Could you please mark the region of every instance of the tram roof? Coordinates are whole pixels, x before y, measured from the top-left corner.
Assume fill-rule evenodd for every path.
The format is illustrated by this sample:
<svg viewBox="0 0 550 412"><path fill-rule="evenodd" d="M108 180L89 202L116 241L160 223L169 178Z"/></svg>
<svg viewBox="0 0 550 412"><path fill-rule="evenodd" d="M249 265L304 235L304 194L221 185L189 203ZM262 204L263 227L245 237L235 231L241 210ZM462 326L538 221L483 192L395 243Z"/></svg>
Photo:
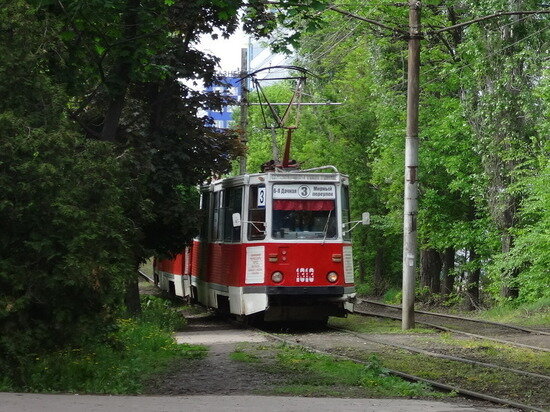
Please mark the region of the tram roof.
<svg viewBox="0 0 550 412"><path fill-rule="evenodd" d="M348 176L339 172L334 166L324 166L316 168L303 170L281 171L272 171L259 173L239 175L225 178L217 180L202 186L203 189L211 188L215 186L229 187L250 184L259 184L269 182L283 182L287 183L296 182L310 182L337 183L341 182L347 184L349 180ZM332 172L321 172L328 169L332 169Z"/></svg>

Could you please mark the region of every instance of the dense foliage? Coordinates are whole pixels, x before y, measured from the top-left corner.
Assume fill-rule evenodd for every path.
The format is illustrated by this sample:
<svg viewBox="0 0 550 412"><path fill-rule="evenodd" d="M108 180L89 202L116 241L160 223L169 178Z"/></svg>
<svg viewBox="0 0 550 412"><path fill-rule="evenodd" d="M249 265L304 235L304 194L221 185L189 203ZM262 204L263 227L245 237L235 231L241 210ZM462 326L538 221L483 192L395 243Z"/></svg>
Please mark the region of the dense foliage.
<svg viewBox="0 0 550 412"><path fill-rule="evenodd" d="M152 296L144 296L143 313L136 319L118 319L115 325L100 339L89 339L71 347L34 355L32 361L21 366L24 382L14 382L7 373L0 378L0 391L64 392L81 393L135 394L144 392L146 380L153 374L161 370L166 366L180 359L200 359L206 356L207 348L200 345L177 344L173 339L172 333L182 327L185 322L183 317L168 301Z"/></svg>
<svg viewBox="0 0 550 412"><path fill-rule="evenodd" d="M438 34L426 35L422 41L421 96L420 122L419 297L432 301L438 295L460 294L469 308L480 307L482 297L530 302L547 296L550 277L548 160L549 155L548 76L544 58L548 43L548 18L543 15L505 16ZM350 176L353 208L357 216L366 209L373 215L371 227L355 231L355 255L359 281L368 285L360 290L380 294L391 288L400 287L406 87L406 44L401 35L328 10L317 26L304 31L297 44L297 62L321 77L311 80L306 94L310 100L343 102L341 107L303 107L300 128L294 136L294 156L305 168L331 163ZM536 10L540 5L533 1L509 1L423 1L422 19L424 32L501 11ZM371 3L345 1L340 8L406 30L408 8L391 1ZM269 131L262 131L258 112L252 111L250 148L251 154L250 171L271 155ZM276 85L269 91L273 101L284 98L291 85ZM305 27L308 21L297 19Z"/></svg>
<svg viewBox="0 0 550 412"><path fill-rule="evenodd" d="M86 1L78 0L4 0L0 1L0 181L3 189L0 199L0 374L19 386L24 385L24 368L36 354L104 335L124 300L130 312L139 312L135 268L150 255L176 253L196 232L198 219L196 185L213 175L225 172L240 146L234 136L211 127L211 119L199 113L206 108L218 108L227 101L222 95L194 90L189 84L201 82L207 85L217 82L216 59L197 50L198 36L218 30L224 37L236 29L243 3L230 1L194 2L167 0ZM261 32L270 29L262 5L252 2L243 15L253 17L247 28Z"/></svg>
<svg viewBox="0 0 550 412"><path fill-rule="evenodd" d="M355 234L360 275L379 293L399 283L405 86L405 48L400 36L332 12L323 1L281 1L277 7L262 1L108 0L0 0L0 181L3 190L0 199L0 374L18 387L25 386L24 366L38 354L108 334L124 298L131 310L139 311L134 270L147 256L177 252L196 231L198 219L195 184L229 170L231 159L242 150L234 135L212 128L212 120L200 114L203 109L221 107L228 100L219 94L196 91L191 83L216 84L216 58L197 50L199 35L230 35L242 19L247 30L258 35L274 33L272 44L279 49L295 46L299 62L321 75L307 92L319 100L344 101L342 108L325 107L303 112L302 128L296 133L295 157L306 166L332 163L351 176L354 211L370 210L374 225ZM549 259L548 132L549 71L544 71L544 47L549 43L545 17L529 15L502 18L426 38L423 47L421 138L421 286L433 292L465 292L473 306L479 304L479 289L529 302L548 295ZM474 2L455 0L429 1L424 9L425 28L443 26L499 10L537 8L532 0L513 3L500 0ZM387 0L375 4L351 1L341 7L405 28L406 8ZM252 168L268 159L270 135L253 129L250 151ZM284 97L286 90L281 85L271 92Z"/></svg>

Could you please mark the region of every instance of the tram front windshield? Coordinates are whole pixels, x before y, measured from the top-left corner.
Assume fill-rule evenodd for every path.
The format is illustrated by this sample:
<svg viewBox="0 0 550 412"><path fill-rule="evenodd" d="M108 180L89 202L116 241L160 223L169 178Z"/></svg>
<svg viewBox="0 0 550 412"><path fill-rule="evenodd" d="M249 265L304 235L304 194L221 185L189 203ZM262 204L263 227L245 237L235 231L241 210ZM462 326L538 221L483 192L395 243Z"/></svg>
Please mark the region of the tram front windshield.
<svg viewBox="0 0 550 412"><path fill-rule="evenodd" d="M335 239L337 236L337 220L335 204L335 200L273 200L272 238L277 239Z"/></svg>

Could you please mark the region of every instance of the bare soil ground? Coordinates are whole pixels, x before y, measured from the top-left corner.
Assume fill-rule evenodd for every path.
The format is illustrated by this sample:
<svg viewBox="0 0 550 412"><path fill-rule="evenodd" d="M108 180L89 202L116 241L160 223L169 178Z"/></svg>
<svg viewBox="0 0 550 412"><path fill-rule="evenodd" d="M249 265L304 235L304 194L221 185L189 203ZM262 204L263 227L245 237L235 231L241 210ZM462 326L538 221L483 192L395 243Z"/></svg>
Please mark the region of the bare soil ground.
<svg viewBox="0 0 550 412"><path fill-rule="evenodd" d="M148 394L175 395L188 395L207 394L232 395L255 394L282 382L282 377L273 375L257 368L252 365L232 360L229 356L240 342L261 342L267 340L258 333L235 327L211 315L204 317L189 317L189 328L176 336L181 343L206 344L209 348L207 359L191 360L182 360L173 365L167 372L152 379L146 385Z"/></svg>

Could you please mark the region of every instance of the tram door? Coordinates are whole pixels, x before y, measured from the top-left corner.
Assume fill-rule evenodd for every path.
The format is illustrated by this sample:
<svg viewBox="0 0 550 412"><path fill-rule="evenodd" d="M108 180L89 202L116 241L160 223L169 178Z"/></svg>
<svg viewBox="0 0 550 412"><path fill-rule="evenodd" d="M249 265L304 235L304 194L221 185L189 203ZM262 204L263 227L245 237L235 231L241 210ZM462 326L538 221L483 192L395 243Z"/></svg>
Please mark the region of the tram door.
<svg viewBox="0 0 550 412"><path fill-rule="evenodd" d="M212 219L212 209L213 197L211 192L206 191L202 193L201 200L202 221L198 247L199 247L198 253L199 261L197 265L198 271L196 288L197 296L192 296L203 304L208 304L208 290L207 275L209 267L208 266L210 228Z"/></svg>

